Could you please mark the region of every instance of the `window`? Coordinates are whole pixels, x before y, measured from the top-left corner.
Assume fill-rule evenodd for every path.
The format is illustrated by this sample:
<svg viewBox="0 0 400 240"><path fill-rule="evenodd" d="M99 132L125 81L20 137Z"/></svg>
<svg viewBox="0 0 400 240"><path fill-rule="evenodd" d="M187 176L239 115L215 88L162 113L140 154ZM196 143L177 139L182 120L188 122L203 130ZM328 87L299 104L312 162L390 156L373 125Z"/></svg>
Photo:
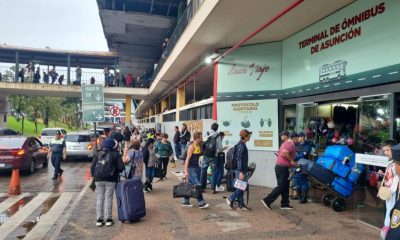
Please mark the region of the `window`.
<svg viewBox="0 0 400 240"><path fill-rule="evenodd" d="M91 140L89 135L66 135L65 137L65 141L68 142L90 142Z"/></svg>

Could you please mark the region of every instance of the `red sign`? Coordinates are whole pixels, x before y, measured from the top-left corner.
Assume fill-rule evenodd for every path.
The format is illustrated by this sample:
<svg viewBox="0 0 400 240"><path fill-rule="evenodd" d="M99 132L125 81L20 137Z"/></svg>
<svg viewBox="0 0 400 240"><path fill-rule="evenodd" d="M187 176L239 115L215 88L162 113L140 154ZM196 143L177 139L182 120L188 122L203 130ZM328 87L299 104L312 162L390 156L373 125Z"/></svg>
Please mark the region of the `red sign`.
<svg viewBox="0 0 400 240"><path fill-rule="evenodd" d="M114 106L110 108L110 114L113 116L119 116L120 114L120 109L116 106Z"/></svg>

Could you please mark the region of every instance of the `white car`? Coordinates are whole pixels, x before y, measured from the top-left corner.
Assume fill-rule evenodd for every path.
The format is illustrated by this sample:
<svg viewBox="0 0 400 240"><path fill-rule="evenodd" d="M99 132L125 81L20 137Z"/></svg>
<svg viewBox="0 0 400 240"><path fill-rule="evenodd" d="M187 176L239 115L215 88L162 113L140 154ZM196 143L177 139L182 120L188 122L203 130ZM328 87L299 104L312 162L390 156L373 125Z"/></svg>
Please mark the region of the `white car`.
<svg viewBox="0 0 400 240"><path fill-rule="evenodd" d="M91 160L93 158L94 144L92 140L91 134L87 133L68 133L64 138L66 145L67 159L74 158L86 158Z"/></svg>
<svg viewBox="0 0 400 240"><path fill-rule="evenodd" d="M45 145L49 145L51 141L54 137L56 134L56 132L57 130L61 132L62 134L62 138L67 134L66 130L62 128L45 128L43 129L42 129L41 133L38 138L39 138L41 142Z"/></svg>

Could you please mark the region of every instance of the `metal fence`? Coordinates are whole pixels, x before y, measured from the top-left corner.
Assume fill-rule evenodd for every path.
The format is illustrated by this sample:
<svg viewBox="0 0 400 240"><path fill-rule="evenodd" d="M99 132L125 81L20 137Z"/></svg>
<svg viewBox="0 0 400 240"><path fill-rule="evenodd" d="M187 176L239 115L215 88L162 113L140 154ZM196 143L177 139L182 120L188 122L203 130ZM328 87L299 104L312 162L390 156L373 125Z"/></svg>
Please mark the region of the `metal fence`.
<svg viewBox="0 0 400 240"><path fill-rule="evenodd" d="M176 27L170 38L166 47L163 52L162 56L159 61L155 70L154 70L152 79L156 79L155 78L164 64L169 55L172 51L180 37L199 9L204 0L192 0L187 7L181 18L179 19Z"/></svg>

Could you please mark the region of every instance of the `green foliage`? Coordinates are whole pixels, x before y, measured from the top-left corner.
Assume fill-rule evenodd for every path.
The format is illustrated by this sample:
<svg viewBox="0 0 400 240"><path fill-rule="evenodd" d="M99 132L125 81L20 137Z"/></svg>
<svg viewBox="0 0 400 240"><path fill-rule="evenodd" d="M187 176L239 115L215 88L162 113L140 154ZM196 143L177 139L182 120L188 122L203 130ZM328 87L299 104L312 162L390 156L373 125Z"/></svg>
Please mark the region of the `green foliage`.
<svg viewBox="0 0 400 240"><path fill-rule="evenodd" d="M33 136L37 137L40 133L42 129L46 127L41 119L39 119L38 122L38 133L35 133L35 126L34 122L29 120L25 120L24 129L24 135L29 136ZM16 131L22 132L21 125L21 121L19 121L14 117L9 115L7 123L7 127ZM73 131L73 129L69 129L67 125L66 124L58 123L57 126L66 129L67 133ZM51 124L50 123L49 127L56 127L55 125Z"/></svg>

